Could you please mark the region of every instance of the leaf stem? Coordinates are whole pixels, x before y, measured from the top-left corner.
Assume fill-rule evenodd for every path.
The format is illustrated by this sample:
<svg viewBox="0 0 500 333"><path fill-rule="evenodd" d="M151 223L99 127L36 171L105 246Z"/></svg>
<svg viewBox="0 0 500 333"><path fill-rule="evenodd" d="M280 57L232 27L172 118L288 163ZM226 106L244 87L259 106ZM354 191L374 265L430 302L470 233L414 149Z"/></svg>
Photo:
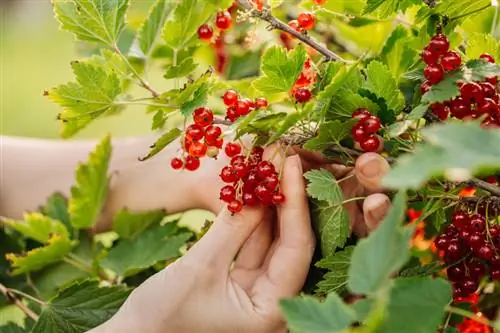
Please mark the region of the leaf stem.
<svg viewBox="0 0 500 333"><path fill-rule="evenodd" d="M475 314L471 312L458 308L449 305L446 307L446 311L453 314L459 315L463 317L471 319L479 323L487 325L491 327L494 327L494 323L490 321L487 318L483 317L479 317Z"/></svg>
<svg viewBox="0 0 500 333"><path fill-rule="evenodd" d="M252 16L259 18L269 23L272 28L280 30L285 32L295 37L304 43L308 45L317 51L324 56L330 61L339 61L345 63L349 62L338 55L322 45L312 38L305 34L298 32L283 22L272 15L270 9L264 9L260 11L255 10L254 6L251 4L249 0L237 0L239 5L246 10L250 11Z"/></svg>
<svg viewBox="0 0 500 333"><path fill-rule="evenodd" d="M496 196L500 196L500 187L491 184L487 182L477 178L473 178L463 183L469 185L467 186L472 186L480 188Z"/></svg>
<svg viewBox="0 0 500 333"><path fill-rule="evenodd" d="M467 16L472 15L479 12L489 8L490 6L491 8L491 4L489 4L480 8L467 13L462 14L452 18L450 18L450 21L458 20L459 19Z"/></svg>
<svg viewBox="0 0 500 333"><path fill-rule="evenodd" d="M8 291L12 293L23 297L24 298L28 299L43 306L47 304L46 303L39 299L35 297L20 291L15 289L9 288L8 287Z"/></svg>
<svg viewBox="0 0 500 333"><path fill-rule="evenodd" d="M365 197L353 197L355 198L351 198L343 201L342 203L343 205L353 202L364 200L367 198Z"/></svg>
<svg viewBox="0 0 500 333"><path fill-rule="evenodd" d="M39 316L33 311L16 296L12 289L7 288L6 286L1 283L0 284L0 291L7 299L8 300L20 309L30 318L34 321L38 320ZM41 304L45 305L46 304L39 300L36 300ZM35 299L32 297L30 297L30 299Z"/></svg>
<svg viewBox="0 0 500 333"><path fill-rule="evenodd" d="M124 62L129 68L133 74L139 81L141 86L147 90L151 92L152 96L156 98L160 95L149 83L142 78L142 77L136 70L129 61L127 57L123 54L117 45L115 44L113 48L114 48L115 52L121 57Z"/></svg>

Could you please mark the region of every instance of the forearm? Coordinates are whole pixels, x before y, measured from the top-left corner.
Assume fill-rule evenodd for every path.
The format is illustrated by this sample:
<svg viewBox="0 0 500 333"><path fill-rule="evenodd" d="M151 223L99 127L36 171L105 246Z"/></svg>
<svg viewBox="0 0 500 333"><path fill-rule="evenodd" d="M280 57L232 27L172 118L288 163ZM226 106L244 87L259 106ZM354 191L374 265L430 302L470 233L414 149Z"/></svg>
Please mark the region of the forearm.
<svg viewBox="0 0 500 333"><path fill-rule="evenodd" d="M96 141L65 141L28 139L1 137L0 210L1 215L19 219L23 211L36 209L51 193L58 192L68 195L71 186L74 182L74 172L78 163L86 161L88 154L96 145ZM125 207L135 211L141 211L155 209L165 209L171 213L193 208L202 208L194 189L196 181L193 173L173 171L169 166L169 161L177 152L178 145L173 144L168 147L159 156L144 162L138 162L138 156L144 155L155 138L150 136L141 138L121 139L113 141L113 151L109 169L111 177L109 196L103 211L103 220L108 223L116 211Z"/></svg>

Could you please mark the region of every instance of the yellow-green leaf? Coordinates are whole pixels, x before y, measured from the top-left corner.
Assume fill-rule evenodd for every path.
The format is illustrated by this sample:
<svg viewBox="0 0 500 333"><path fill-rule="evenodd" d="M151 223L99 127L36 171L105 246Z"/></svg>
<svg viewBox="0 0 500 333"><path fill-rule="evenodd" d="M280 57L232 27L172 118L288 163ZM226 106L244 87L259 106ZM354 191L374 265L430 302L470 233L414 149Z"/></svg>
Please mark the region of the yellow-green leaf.
<svg viewBox="0 0 500 333"><path fill-rule="evenodd" d="M58 235L64 238L69 238L69 234L68 231L63 223L59 221L35 212L33 213L25 213L23 221L9 220L4 221L9 227L19 232L26 237L33 239L41 243L46 243L54 235Z"/></svg>

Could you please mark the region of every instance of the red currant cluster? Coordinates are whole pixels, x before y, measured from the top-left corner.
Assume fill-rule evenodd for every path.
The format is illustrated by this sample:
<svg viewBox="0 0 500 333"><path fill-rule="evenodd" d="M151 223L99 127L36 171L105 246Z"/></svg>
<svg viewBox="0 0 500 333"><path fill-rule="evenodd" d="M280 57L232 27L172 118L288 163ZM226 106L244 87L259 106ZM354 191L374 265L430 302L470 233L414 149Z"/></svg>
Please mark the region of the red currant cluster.
<svg viewBox="0 0 500 333"><path fill-rule="evenodd" d="M201 107L194 111L193 116L194 123L190 125L186 128L185 134L182 140L183 144L183 155L187 155L184 160L178 157L171 160L171 167L177 170L183 168L190 171L194 171L198 169L200 165L200 158L205 156L212 157L216 157L223 145L222 131L220 127L213 125L214 114L209 108Z"/></svg>
<svg viewBox="0 0 500 333"><path fill-rule="evenodd" d="M216 14L215 23L216 27L222 32L230 28L232 24L232 17L229 11L221 11ZM208 24L204 24L199 27L197 32L199 39L209 41L212 39L214 32L212 28Z"/></svg>
<svg viewBox="0 0 500 333"><path fill-rule="evenodd" d="M311 64L311 60L309 57L305 62L301 73L291 90L291 93L294 97L297 103L306 103L311 99L312 95L310 89L316 81L316 71Z"/></svg>
<svg viewBox="0 0 500 333"><path fill-rule="evenodd" d="M313 13L309 12L303 12L295 19L288 22L288 24L291 28L299 33L304 33L305 31L313 29L315 25L315 18ZM296 38L292 35L285 32L280 32L280 38L282 42L287 49L292 49L292 43L290 42ZM321 2L320 0L316 2ZM319 5L321 3L316 3ZM325 0L323 0L324 4Z"/></svg>
<svg viewBox="0 0 500 333"><path fill-rule="evenodd" d="M378 150L381 144L381 140L376 134L381 128L381 122L379 118L371 114L367 109L363 108L359 108L352 113L352 118L359 120L352 129L352 137L354 141L356 141L365 152L374 152Z"/></svg>
<svg viewBox="0 0 500 333"><path fill-rule="evenodd" d="M424 70L424 75L427 80L422 86L422 89L430 89L430 86L434 85L442 81L446 72L452 71L457 69L461 66L462 60L458 53L449 50L450 44L446 36L442 34L439 34L433 37L422 53L421 56L427 66Z"/></svg>
<svg viewBox="0 0 500 333"><path fill-rule="evenodd" d="M224 94L222 98L224 103L227 107L226 114L226 119L232 122L236 121L240 117L244 116L248 114L252 111L256 109L264 109L268 107L268 101L264 98L258 98L253 101L247 98L241 98L237 92L233 90L227 90Z"/></svg>
<svg viewBox="0 0 500 333"><path fill-rule="evenodd" d="M264 149L261 147L254 147L247 156L241 154L241 146L235 143L228 143L225 148L226 155L231 158L230 164L226 166L221 170L220 177L227 185L220 190L220 199L224 202L228 204L228 210L233 214L241 211L244 205L251 206L255 206L259 204L268 205L281 205L285 200L285 196L279 191L279 178L274 166L271 162L262 160Z"/></svg>
<svg viewBox="0 0 500 333"><path fill-rule="evenodd" d="M480 280L484 278L488 273L488 267L491 280L496 281L500 281L500 225L490 225L483 215L479 214L471 215L464 211L455 211L452 217L452 223L435 240L435 245L437 249L441 251L443 258L446 263L452 265L447 268L447 275L449 280L453 282L454 286L454 295L458 297L468 295L474 293L478 289Z"/></svg>

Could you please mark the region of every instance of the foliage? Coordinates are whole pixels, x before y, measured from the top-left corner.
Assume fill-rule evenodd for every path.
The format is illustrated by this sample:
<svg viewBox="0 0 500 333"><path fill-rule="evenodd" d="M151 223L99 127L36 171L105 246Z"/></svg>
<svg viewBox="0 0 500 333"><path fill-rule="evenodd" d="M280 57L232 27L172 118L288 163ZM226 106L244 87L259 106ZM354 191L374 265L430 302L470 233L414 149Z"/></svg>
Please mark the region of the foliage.
<svg viewBox="0 0 500 333"><path fill-rule="evenodd" d="M313 294L280 301L280 306L290 329L295 332L456 332L457 313L474 317L475 313L462 309L451 294L457 283L451 284L446 275L447 264L431 242L448 227L454 209L484 214L489 229L498 224L500 141L499 127L484 128L500 119L500 113L473 114L472 119L448 116L455 100L465 96L459 85L475 81L495 81L500 74L500 66L480 58L485 52L500 60L500 45L495 35L473 23L479 17L495 31L496 17L490 1L444 0L354 0L302 1L299 6L287 1L267 1L263 12L232 9L232 27L222 34L217 29L209 42L197 37L199 26L211 24L219 11L230 9L232 0L153 1L147 15L133 27L127 20L129 0L53 0L53 10L61 28L94 52L90 57L70 63L76 80L47 90L44 95L60 106L61 137L71 137L103 117L120 115L129 105L143 106L159 136L138 160L155 159L170 145L180 146L184 157L192 140L184 133L198 107L209 107L215 112L215 125L226 124L224 131L258 146L292 145L321 154L352 167L363 152L352 136L361 123L351 115L360 108L381 119L381 129L375 132L384 139L382 156L394 166L384 179L384 187L394 191L391 210L375 231L361 240L351 235L350 209L361 203L345 191L344 182L354 181L351 175L338 180L327 168L305 172L312 219L320 251L311 271L320 270ZM85 163L79 165L69 199L55 193L37 212L27 212L22 221L2 219L0 238L2 284L33 296L22 299L40 316L36 323L28 317L24 328L10 322L0 327L1 332L84 332L104 322L117 311L133 287L174 261L199 237L162 211L136 212L125 208L113 217L112 233L98 236L90 233L106 206L110 179L111 139L107 136L98 144ZM420 55L433 36L442 32L463 60L428 89L420 89L428 73ZM251 109L236 119L222 117L220 98L229 88L252 100L264 96L269 105ZM314 12L317 26L295 39L280 30L288 19L297 15L300 6ZM477 293L491 292L485 299L498 297L498 283L482 278ZM296 93L304 88L312 94L311 100L299 100ZM161 68L161 77L149 79L151 68ZM495 319L482 302L477 311L485 310L492 324ZM478 110L484 99L474 100L471 112ZM169 120L185 118L183 127ZM488 228L486 239L491 243L495 241ZM468 198L462 197L474 186L474 193ZM420 217L409 216L418 209Z"/></svg>

